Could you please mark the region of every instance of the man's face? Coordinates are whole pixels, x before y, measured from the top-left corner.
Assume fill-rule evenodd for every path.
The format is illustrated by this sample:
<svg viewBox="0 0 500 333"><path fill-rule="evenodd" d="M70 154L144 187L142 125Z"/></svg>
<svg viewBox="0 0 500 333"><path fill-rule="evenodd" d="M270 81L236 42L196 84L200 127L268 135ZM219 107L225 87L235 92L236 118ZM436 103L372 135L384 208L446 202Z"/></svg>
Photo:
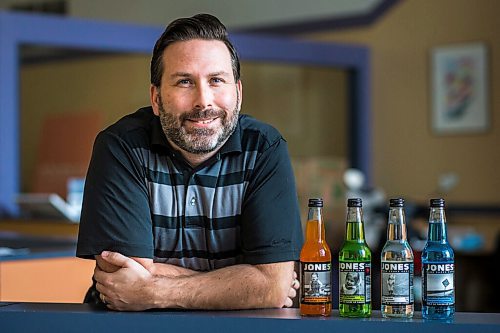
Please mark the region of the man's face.
<svg viewBox="0 0 500 333"><path fill-rule="evenodd" d="M217 150L227 139L235 129L241 104L241 81L235 82L232 69L230 54L224 43L219 41L195 40L176 42L166 48L163 55L163 74L161 87L151 87L151 97L154 113L159 116L163 130L168 140L182 150L195 154L205 154Z"/></svg>

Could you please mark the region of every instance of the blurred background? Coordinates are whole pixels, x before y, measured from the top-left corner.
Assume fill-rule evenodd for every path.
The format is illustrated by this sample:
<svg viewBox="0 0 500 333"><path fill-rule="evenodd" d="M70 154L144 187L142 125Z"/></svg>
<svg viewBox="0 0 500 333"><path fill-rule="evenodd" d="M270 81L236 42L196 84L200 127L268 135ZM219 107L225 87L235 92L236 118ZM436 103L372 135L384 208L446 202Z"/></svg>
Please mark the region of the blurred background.
<svg viewBox="0 0 500 333"><path fill-rule="evenodd" d="M361 128L353 118L359 107L356 72L348 68L299 63L287 59L259 60L242 59L242 78L244 87L243 112L274 125L288 141L295 172L303 222L306 217L308 197L324 197L328 241L334 253L339 251L343 238L346 197L355 195L364 198L366 233L376 264L384 239L389 197L405 197L411 242L417 257L425 242L429 198L438 196L446 198L450 242L457 252L457 311L498 312L500 291L493 283L500 277L499 261L500 199L498 195L500 154L496 147L500 139L500 91L496 86L500 78L500 22L497 18L500 2L493 0L470 1L466 0L315 0L307 2L292 0L224 0L211 2L190 0L62 0L0 0L0 9L6 13L90 22L106 22L136 26L156 26L162 28L173 19L205 12L217 15L233 34L360 48L367 51L368 91L361 92L367 104ZM69 48L48 43L23 43L19 48L18 114L19 118L18 193L55 193L67 202L80 190L69 185L84 177L96 133L121 117L149 103L149 53L121 53L82 48ZM59 236L74 237L78 225L29 216L0 207L0 230L38 237ZM0 275L0 300L62 301L58 296L37 296L36 291L22 295L16 294L20 282L1 282L5 268ZM344 179L346 170L357 169L361 178L353 185ZM374 280L373 296L375 309L380 306L378 281ZM12 281L20 270L25 273L29 258L13 268ZM73 260L88 280L88 264ZM446 118L457 104L462 107L463 114ZM11 248L26 248L28 243L9 243ZM0 151L2 163L10 159L7 152ZM10 83L2 80L0 94ZM359 164L358 155L368 162ZM357 139L367 143L360 148ZM0 182L0 193L6 189ZM437 60L447 56L443 64Z"/></svg>

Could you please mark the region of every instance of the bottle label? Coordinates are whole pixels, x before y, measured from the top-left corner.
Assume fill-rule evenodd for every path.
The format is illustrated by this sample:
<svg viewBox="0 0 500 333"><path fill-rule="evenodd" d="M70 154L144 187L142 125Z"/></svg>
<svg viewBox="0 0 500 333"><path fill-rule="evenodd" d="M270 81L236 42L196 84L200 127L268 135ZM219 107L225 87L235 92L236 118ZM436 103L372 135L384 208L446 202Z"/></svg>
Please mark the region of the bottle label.
<svg viewBox="0 0 500 333"><path fill-rule="evenodd" d="M423 283L422 300L424 305L429 306L447 306L455 304L454 281L454 263L423 263Z"/></svg>
<svg viewBox="0 0 500 333"><path fill-rule="evenodd" d="M331 303L331 262L301 262L301 304L305 304L318 305Z"/></svg>
<svg viewBox="0 0 500 333"><path fill-rule="evenodd" d="M413 289L413 280L414 266L413 262L404 262L382 261L381 266L382 266L381 270L382 274L381 279L381 284L382 294L381 301L383 305L395 306L398 305L406 305L413 304L414 300Z"/></svg>
<svg viewBox="0 0 500 333"><path fill-rule="evenodd" d="M345 304L366 304L371 302L371 266L370 262L340 262L339 273L339 287L340 303Z"/></svg>

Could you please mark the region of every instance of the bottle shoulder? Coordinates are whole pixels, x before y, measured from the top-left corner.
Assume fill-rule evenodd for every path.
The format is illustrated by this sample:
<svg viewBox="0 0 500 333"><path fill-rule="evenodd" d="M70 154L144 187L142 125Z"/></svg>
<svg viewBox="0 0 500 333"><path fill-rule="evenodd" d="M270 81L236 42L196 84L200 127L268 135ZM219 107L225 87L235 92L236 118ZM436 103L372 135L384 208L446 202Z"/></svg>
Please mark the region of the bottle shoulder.
<svg viewBox="0 0 500 333"><path fill-rule="evenodd" d="M339 252L339 260L371 260L371 251L366 243L350 242L348 241L344 243Z"/></svg>
<svg viewBox="0 0 500 333"><path fill-rule="evenodd" d="M310 251L318 250L322 249L328 252L330 252L330 248L327 242L325 241L319 242L321 241L307 241L303 243L302 250L312 250Z"/></svg>
<svg viewBox="0 0 500 333"><path fill-rule="evenodd" d="M384 261L412 261L414 260L414 256L413 252L410 247L384 247L384 248L381 253L381 260Z"/></svg>
<svg viewBox="0 0 500 333"><path fill-rule="evenodd" d="M440 261L450 261L454 259L454 251L448 243L444 243L428 242L422 251L422 261L431 261L435 260Z"/></svg>
<svg viewBox="0 0 500 333"><path fill-rule="evenodd" d="M368 249L368 244L367 244L365 239L349 240L344 239L343 243L342 244L341 249L345 247L367 247Z"/></svg>
<svg viewBox="0 0 500 333"><path fill-rule="evenodd" d="M437 242L428 241L425 245L422 251L422 252L433 251L445 251L453 253L454 252L452 248L448 242Z"/></svg>
<svg viewBox="0 0 500 333"><path fill-rule="evenodd" d="M313 243L305 243L301 250L300 257L300 261L331 261L331 251L328 245L324 242L322 243L317 242Z"/></svg>
<svg viewBox="0 0 500 333"><path fill-rule="evenodd" d="M413 253L413 251L408 241L404 240L405 241L389 241L388 239L384 245L381 252L383 253L390 252L398 252Z"/></svg>

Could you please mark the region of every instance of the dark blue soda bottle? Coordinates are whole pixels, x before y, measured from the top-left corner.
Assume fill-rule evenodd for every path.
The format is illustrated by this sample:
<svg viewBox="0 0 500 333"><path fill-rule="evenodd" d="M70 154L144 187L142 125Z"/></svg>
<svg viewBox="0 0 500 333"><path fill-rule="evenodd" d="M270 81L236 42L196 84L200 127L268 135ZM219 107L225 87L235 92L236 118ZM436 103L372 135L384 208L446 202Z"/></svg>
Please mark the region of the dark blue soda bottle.
<svg viewBox="0 0 500 333"><path fill-rule="evenodd" d="M453 317L455 310L455 291L454 268L454 253L447 239L445 208L445 203L444 199L430 199L430 210L428 234L428 239L422 253L422 317L426 319L449 319Z"/></svg>

